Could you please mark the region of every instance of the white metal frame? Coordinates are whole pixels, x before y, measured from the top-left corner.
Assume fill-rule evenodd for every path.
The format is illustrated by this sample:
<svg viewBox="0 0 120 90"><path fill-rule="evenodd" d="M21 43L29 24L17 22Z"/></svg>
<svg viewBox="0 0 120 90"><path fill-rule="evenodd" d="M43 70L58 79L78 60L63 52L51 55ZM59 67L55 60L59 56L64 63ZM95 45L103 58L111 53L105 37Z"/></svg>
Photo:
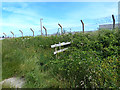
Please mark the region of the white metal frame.
<svg viewBox="0 0 120 90"><path fill-rule="evenodd" d="M63 42L62 43L58 42L60 43L58 44L51 45L51 48L55 48L55 50L54 54L56 54L64 51L68 49L68 48L61 49L61 47L62 46L67 45L72 43L70 42L65 42L67 43ZM58 48L59 46L60 50L57 51L57 46Z"/></svg>

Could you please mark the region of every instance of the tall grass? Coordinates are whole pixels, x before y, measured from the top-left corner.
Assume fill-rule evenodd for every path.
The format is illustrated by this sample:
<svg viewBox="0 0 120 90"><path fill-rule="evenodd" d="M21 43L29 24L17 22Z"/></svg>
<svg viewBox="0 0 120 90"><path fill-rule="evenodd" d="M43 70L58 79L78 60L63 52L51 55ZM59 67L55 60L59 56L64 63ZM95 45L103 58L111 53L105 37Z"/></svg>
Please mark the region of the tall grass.
<svg viewBox="0 0 120 90"><path fill-rule="evenodd" d="M26 83L24 87L35 88L35 87L40 88L59 88L57 87L65 88L88 87L110 87L115 88L119 86L118 81L118 67L120 52L119 45L120 47L120 32L117 28L116 30L102 30L93 32L85 33L77 33L73 35L71 33L66 35L57 36L43 37L45 36L29 37L24 37L24 39L20 38L8 39L3 40L3 42L2 47L3 45L2 54L3 52L2 58L2 62L3 68L2 70L3 80L14 76L24 77L26 79ZM57 43L65 41L64 42L70 41L73 43L70 45L68 50L64 52L58 54L59 58L57 58L53 55L54 49L51 49L50 45Z"/></svg>

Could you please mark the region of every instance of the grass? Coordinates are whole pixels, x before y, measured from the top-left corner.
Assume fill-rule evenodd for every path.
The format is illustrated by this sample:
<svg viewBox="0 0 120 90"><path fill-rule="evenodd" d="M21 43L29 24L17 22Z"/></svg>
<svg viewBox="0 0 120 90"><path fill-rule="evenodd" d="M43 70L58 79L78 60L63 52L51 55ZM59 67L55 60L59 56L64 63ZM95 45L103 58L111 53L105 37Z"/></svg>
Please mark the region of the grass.
<svg viewBox="0 0 120 90"><path fill-rule="evenodd" d="M112 69L117 67L118 58L120 55L118 46L120 45L120 41L119 40L120 38L118 30L110 31L112 30L101 30L99 31L91 32L83 34L84 33L77 33L74 35L70 34L59 36L54 36L46 37L42 36L32 37L24 37L24 39L20 38L8 39L3 40L2 49L2 78L3 80L14 76L20 77L24 77L26 81L24 88L68 88L73 87L71 88L82 87L93 87L93 83L95 87L116 87L118 86L117 79L117 69ZM67 51L59 54L59 59L56 58L53 54L54 50L50 46L56 43L63 42L68 42L66 41L71 41L72 43ZM80 82L85 82L84 78L86 78L92 76L92 80L88 80L87 84L83 86ZM93 70L93 69L96 69L95 74Z"/></svg>
<svg viewBox="0 0 120 90"><path fill-rule="evenodd" d="M31 42L36 38L38 38L39 37L32 38L34 37L24 37L24 40L23 40L20 38L7 40L3 40L3 53L2 58L3 56L2 62L3 60L2 66L3 64L3 70L2 74L3 76L2 78L3 80L14 76L25 77L25 78L27 82L24 87L28 87L32 88L36 87L43 88L54 87L58 87L60 83L60 85L64 86L64 84L59 81L49 73L53 71L49 68L50 69L46 68L47 69L46 72L44 66L41 66L40 63L47 64L47 63L52 55L53 54L53 50L49 48L47 49L39 48L43 46L41 44L41 46L39 45L36 49L34 46L35 43ZM28 38L31 38L27 41L23 41L26 40ZM31 43L33 45L28 45ZM39 41L38 39L37 42ZM40 40L40 37L39 38ZM44 37L43 38L44 40Z"/></svg>

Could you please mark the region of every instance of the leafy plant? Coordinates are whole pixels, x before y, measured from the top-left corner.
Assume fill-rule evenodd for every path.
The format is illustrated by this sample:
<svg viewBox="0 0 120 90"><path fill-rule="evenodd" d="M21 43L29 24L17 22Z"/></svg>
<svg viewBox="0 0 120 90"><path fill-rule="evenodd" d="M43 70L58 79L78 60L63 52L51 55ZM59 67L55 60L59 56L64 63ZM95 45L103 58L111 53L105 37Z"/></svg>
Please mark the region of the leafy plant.
<svg viewBox="0 0 120 90"><path fill-rule="evenodd" d="M25 78L27 82L25 86L26 87L35 88L33 87L46 88L53 88L57 87L66 88L79 88L77 87L83 88L81 87L88 88L103 88L107 87L112 88L118 88L119 86L118 70L120 54L120 30L116 29L114 30L102 30L86 33L77 33L73 35L71 33L58 36L51 36L47 37L43 36L31 37L18 38L10 39L11 40L6 39L2 41L3 45L2 50L2 54L3 78L4 79L14 76L21 76ZM51 45L61 42L68 42L69 40L72 44L66 47L70 48L64 52L57 54L58 58L53 54L54 50L55 49L51 49ZM65 47L64 45L63 48Z"/></svg>

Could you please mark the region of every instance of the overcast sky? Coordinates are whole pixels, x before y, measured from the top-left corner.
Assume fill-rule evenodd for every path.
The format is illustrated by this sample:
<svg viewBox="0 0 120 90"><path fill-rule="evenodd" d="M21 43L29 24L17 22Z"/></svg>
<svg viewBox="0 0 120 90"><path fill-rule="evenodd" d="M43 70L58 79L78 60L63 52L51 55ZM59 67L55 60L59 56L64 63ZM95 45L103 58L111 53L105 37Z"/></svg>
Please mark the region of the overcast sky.
<svg viewBox="0 0 120 90"><path fill-rule="evenodd" d="M16 36L20 36L20 34L19 30L23 30L25 36L26 35L32 35L32 33L30 30L31 27L35 31L35 35L40 35L40 18L43 18L42 23L43 21L43 25L47 28L48 32L48 34L56 33L58 29L58 23L60 23L63 27L65 30L70 31L70 27L71 29L71 31L82 31L82 26L80 20L82 19L85 24L85 31L97 30L97 29L99 26L99 24L105 24L112 23L112 19L111 15L114 14L116 19L117 19L118 9L118 3L116 2L15 2L17 3L11 2L3 2L2 5L2 29L0 33L1 36L4 31L7 35L11 36L10 30L14 32ZM44 34L44 31L43 32Z"/></svg>

